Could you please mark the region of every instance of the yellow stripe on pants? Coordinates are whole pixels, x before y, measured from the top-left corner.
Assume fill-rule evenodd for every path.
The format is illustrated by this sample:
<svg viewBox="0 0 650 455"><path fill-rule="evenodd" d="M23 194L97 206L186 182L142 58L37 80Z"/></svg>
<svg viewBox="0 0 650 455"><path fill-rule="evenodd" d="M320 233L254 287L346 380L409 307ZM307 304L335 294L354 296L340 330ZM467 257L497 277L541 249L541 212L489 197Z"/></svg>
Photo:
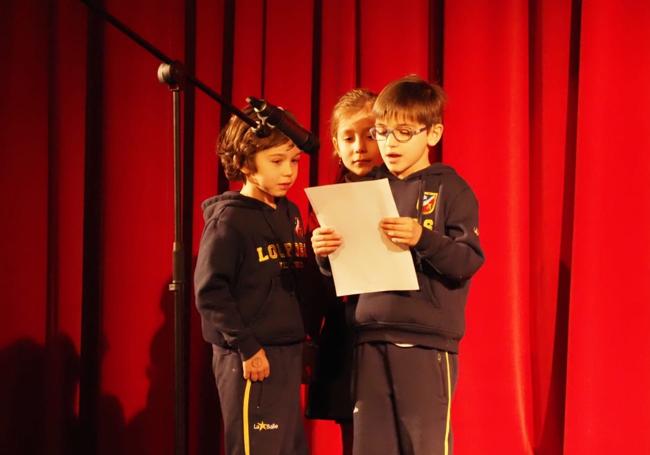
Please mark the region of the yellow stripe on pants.
<svg viewBox="0 0 650 455"><path fill-rule="evenodd" d="M246 383L244 394L243 403L243 429L244 447L245 455L250 455L250 445L249 422L249 412L248 414L249 406L251 384L251 380L249 378Z"/></svg>
<svg viewBox="0 0 650 455"><path fill-rule="evenodd" d="M449 440L450 428L451 406L451 396L452 392L451 387L451 377L450 372L449 353L445 352L446 361L447 377L447 394L448 398L447 413L446 426L444 446L444 454L448 455L449 451Z"/></svg>

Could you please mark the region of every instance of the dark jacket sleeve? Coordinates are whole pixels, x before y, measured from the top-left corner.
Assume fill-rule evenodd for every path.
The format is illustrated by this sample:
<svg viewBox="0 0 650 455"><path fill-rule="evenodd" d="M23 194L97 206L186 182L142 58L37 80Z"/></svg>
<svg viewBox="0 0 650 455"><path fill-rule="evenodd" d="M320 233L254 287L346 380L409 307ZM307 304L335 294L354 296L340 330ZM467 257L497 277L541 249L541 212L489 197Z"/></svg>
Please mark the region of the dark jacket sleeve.
<svg viewBox="0 0 650 455"><path fill-rule="evenodd" d="M315 260L318 266L320 273L328 277L332 277L331 266L329 259L329 257L324 257L315 255Z"/></svg>
<svg viewBox="0 0 650 455"><path fill-rule="evenodd" d="M208 329L220 332L228 344L238 349L243 359L246 360L256 353L261 347L251 331L244 323L239 312L237 302L232 293L231 288L234 284L236 279L236 269L240 261L240 250L243 241L237 231L229 227L227 223L213 220L205 227L200 245L194 279L196 296L196 305Z"/></svg>
<svg viewBox="0 0 650 455"><path fill-rule="evenodd" d="M478 226L478 203L471 189L465 188L454 199L448 209L443 233L436 230L423 229L422 235L414 250L421 261L426 263L443 276L459 282L469 279L480 267L484 261L484 256L480 246Z"/></svg>

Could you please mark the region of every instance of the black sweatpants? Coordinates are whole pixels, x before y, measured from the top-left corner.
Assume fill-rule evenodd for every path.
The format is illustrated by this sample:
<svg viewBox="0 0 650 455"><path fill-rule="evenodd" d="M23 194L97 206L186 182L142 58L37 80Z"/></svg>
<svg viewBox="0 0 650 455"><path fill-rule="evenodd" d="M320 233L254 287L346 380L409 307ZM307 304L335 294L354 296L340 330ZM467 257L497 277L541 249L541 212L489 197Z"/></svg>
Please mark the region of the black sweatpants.
<svg viewBox="0 0 650 455"><path fill-rule="evenodd" d="M457 377L457 355L433 349L420 347L402 347L389 343L361 343L355 347L354 396L355 408L353 414L354 430L353 455L452 455L451 414L451 401Z"/></svg>
<svg viewBox="0 0 650 455"><path fill-rule="evenodd" d="M302 343L285 346L265 346L264 349L270 365L270 376L263 381L254 382L243 379L242 362L238 352L213 345L213 368L218 390L224 424L225 455L306 455L308 451L304 431L300 406L300 389L302 366Z"/></svg>

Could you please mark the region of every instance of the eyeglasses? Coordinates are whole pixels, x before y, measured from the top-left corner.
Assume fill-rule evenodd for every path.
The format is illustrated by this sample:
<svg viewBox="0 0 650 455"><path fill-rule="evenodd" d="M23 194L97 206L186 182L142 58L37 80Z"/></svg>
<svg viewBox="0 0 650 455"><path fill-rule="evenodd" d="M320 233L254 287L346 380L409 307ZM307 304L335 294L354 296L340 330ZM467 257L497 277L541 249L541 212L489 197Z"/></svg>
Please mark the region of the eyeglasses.
<svg viewBox="0 0 650 455"><path fill-rule="evenodd" d="M392 132L394 138L401 143L405 143L409 141L412 137L426 130L428 128L425 126L417 130L413 130L409 128L404 127L400 127L391 129L383 127L372 127L369 131L373 139L380 141L386 141Z"/></svg>

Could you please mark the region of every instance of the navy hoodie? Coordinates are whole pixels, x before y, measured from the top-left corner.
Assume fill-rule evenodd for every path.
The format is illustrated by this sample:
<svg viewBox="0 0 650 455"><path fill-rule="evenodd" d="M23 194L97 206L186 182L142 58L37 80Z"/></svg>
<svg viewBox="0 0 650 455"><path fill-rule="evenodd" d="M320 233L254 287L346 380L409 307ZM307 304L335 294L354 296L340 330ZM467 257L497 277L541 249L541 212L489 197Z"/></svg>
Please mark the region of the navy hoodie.
<svg viewBox="0 0 650 455"><path fill-rule="evenodd" d="M296 272L303 267L307 255L300 213L295 205L285 198L276 199L276 209L258 200L242 195L238 192L228 192L207 200L203 204L205 224L199 250L194 279L197 307L201 316L203 338L208 342L239 351L245 361L266 345L280 345L301 342L304 338L303 322L296 293Z"/></svg>
<svg viewBox="0 0 650 455"><path fill-rule="evenodd" d="M464 314L470 279L483 263L484 258L479 241L478 218L478 204L474 194L466 182L450 167L440 163L436 163L401 180L389 172L385 166L377 167L368 177L373 179L388 178L399 214L417 219L423 227L421 239L411 250L415 264L417 277L420 289L416 291L397 291L362 294L359 298L355 314L355 323L359 342L377 341L414 344L454 352L458 352L458 343L464 334L465 324Z"/></svg>

